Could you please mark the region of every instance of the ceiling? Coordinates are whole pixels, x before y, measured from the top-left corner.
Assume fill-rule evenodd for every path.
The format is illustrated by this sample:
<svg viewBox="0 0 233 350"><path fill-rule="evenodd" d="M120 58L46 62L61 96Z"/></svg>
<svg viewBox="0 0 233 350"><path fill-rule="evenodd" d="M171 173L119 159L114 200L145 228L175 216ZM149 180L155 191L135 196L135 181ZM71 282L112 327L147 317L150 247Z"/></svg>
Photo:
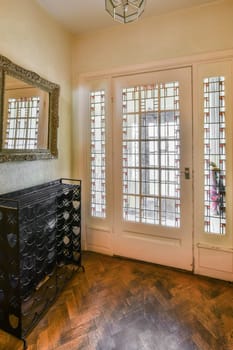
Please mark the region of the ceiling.
<svg viewBox="0 0 233 350"><path fill-rule="evenodd" d="M70 32L78 34L111 26L119 23L114 22L110 15L105 10L105 0L36 0L40 5L42 7L49 13L66 27ZM157 15L185 8L196 6L204 5L212 2L216 2L216 0L146 0L146 8L141 18Z"/></svg>

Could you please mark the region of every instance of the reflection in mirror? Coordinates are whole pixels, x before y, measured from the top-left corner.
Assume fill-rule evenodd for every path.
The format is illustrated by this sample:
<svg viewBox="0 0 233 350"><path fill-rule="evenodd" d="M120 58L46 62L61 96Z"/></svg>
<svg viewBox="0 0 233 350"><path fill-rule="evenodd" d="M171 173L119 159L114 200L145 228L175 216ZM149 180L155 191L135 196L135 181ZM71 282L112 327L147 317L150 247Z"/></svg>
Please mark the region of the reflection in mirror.
<svg viewBox="0 0 233 350"><path fill-rule="evenodd" d="M48 149L48 126L49 104L49 93L33 86L9 75L5 75L4 101L3 126L2 149L19 149L23 150L30 149Z"/></svg>
<svg viewBox="0 0 233 350"><path fill-rule="evenodd" d="M58 112L60 86L41 77L36 73L19 66L0 54L0 162L23 160L52 159L58 157L57 142Z"/></svg>

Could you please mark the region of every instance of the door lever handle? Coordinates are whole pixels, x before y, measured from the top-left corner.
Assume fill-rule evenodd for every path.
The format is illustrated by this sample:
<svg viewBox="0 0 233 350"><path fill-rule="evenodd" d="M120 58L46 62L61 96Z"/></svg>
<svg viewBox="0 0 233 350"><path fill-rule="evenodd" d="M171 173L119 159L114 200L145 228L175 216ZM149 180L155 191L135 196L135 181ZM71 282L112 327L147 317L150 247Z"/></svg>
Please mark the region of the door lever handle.
<svg viewBox="0 0 233 350"><path fill-rule="evenodd" d="M186 180L190 179L190 169L187 167L186 166L184 173L185 178Z"/></svg>

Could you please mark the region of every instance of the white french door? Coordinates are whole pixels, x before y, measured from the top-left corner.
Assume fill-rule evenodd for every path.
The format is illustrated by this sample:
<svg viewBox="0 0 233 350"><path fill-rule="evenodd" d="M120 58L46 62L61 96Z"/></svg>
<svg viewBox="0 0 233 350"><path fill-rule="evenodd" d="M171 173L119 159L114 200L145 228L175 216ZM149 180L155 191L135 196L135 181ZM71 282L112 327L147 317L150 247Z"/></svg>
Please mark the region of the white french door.
<svg viewBox="0 0 233 350"><path fill-rule="evenodd" d="M126 76L113 79L113 94L114 100L113 123L113 186L114 190L113 211L113 238L112 245L114 254L175 267L192 270L193 255L192 228L192 105L191 68L187 67L156 72Z"/></svg>
<svg viewBox="0 0 233 350"><path fill-rule="evenodd" d="M109 76L99 79L87 81L83 88L82 105L83 103L82 117L83 129L79 136L81 145L89 145L85 151L80 153L80 162L86 165L83 177L86 203L85 228L85 244L87 249L109 254L114 254L194 271L195 273L233 281L233 239L232 230L233 214L232 195L233 189L232 132L233 128L232 115L233 58L192 63L190 66L145 73L131 74L117 77Z"/></svg>

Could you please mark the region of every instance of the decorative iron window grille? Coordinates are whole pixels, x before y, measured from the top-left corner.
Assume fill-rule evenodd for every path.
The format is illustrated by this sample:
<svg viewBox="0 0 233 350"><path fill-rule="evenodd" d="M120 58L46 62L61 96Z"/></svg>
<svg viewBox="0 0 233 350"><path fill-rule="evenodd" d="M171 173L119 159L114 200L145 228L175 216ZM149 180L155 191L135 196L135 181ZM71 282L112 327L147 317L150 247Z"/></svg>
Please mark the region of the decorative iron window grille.
<svg viewBox="0 0 233 350"><path fill-rule="evenodd" d="M38 137L38 131L39 115L40 111L39 107L40 103L40 99L37 95L32 97L16 98L8 98L8 115L4 141L4 148L9 149L37 149Z"/></svg>
<svg viewBox="0 0 233 350"><path fill-rule="evenodd" d="M225 113L226 109L225 104L225 78L221 76L219 77L212 77L204 79L203 83L204 87L204 229L206 233L225 235L226 233L226 195L225 191L226 185L226 128Z"/></svg>
<svg viewBox="0 0 233 350"><path fill-rule="evenodd" d="M91 216L101 218L106 218L106 151L106 144L105 107L105 91L101 90L91 92L90 97L90 108L91 130L91 152L90 150L91 158L90 164L91 168Z"/></svg>
<svg viewBox="0 0 233 350"><path fill-rule="evenodd" d="M123 89L122 96L123 107L122 111L123 125L123 144L122 148L123 166L123 217L126 221L175 227L180 227L180 121L179 98L179 82L169 82L164 84L155 84L144 86L137 86Z"/></svg>

